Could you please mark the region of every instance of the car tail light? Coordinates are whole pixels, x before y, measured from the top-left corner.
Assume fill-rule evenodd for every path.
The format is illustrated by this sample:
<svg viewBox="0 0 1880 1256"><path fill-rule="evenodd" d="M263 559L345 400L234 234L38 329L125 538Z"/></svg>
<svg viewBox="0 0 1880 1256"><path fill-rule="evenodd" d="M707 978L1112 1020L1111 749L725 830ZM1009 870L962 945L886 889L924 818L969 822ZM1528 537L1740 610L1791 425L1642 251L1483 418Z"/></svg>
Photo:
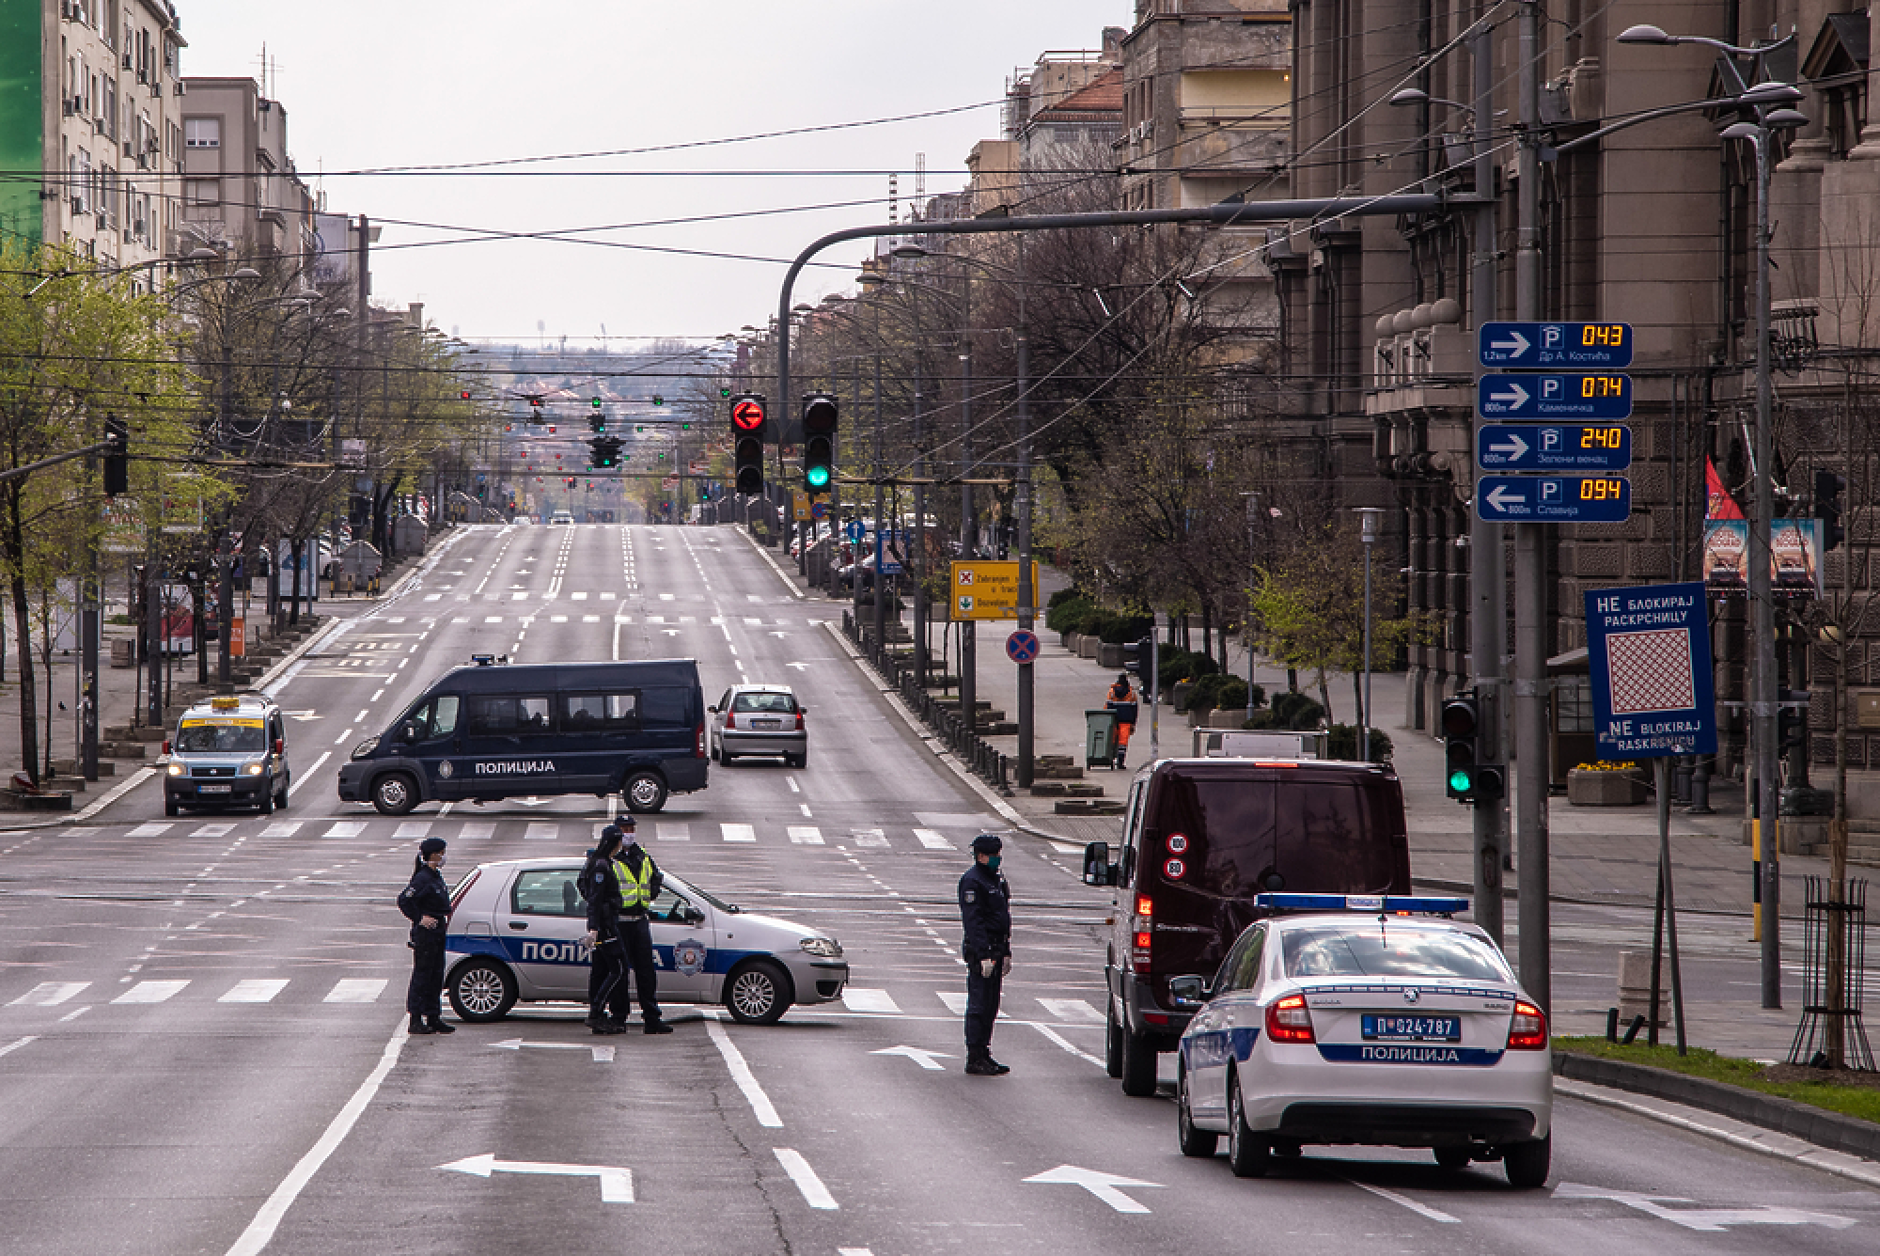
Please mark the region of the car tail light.
<svg viewBox="0 0 1880 1256"><path fill-rule="evenodd" d="M695 757L704 758L707 754L707 748L705 726L702 721L695 727Z"/></svg>
<svg viewBox="0 0 1880 1256"><path fill-rule="evenodd" d="M1294 994L1283 997L1268 1007L1266 1018L1266 1029L1271 1041L1287 1043L1313 1043L1315 1039L1310 1013L1303 994Z"/></svg>
<svg viewBox="0 0 1880 1256"><path fill-rule="evenodd" d="M1545 1016L1535 1005L1524 1001L1517 1001L1512 1015L1507 1042L1507 1050L1539 1050L1547 1048L1549 1040Z"/></svg>

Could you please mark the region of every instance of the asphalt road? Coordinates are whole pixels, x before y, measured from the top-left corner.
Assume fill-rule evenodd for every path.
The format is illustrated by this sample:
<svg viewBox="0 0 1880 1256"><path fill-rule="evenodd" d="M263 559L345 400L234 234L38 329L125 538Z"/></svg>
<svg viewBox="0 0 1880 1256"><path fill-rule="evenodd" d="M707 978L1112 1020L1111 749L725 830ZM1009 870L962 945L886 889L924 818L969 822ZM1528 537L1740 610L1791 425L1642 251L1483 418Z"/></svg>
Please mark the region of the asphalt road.
<svg viewBox="0 0 1880 1256"><path fill-rule="evenodd" d="M583 526L465 529L402 595L358 616L299 662L281 688L296 775L290 809L272 817L191 815L165 821L155 783L134 789L82 827L0 835L0 1232L9 1253L699 1252L909 1253L1209 1251L1503 1253L1507 1252L1873 1250L1880 1199L1841 1180L1587 1103L1560 1101L1549 1190L1512 1193L1494 1165L1445 1174L1423 1153L1317 1148L1257 1183L1177 1153L1169 1098L1129 1099L1103 1074L1099 931L1110 897L1078 883L1074 858L1024 837L1007 846L1018 931L995 1053L1015 1070L999 1080L963 1076L954 884L990 808L921 746L821 621L831 611L796 599L731 529ZM453 879L481 860L581 852L608 813L593 799L522 800L391 818L335 801L334 772L353 744L388 724L438 673L480 651L527 661L696 656L711 697L735 680L787 680L810 707L808 768L756 763L714 770L709 791L673 799L641 832L662 865L726 899L835 932L854 967L850 997L758 1028L678 1007L672 1036L592 1038L574 1006L524 1007L504 1023L409 1040L401 1032L408 954L394 901L421 835L448 838ZM1562 971L1610 974L1614 945L1641 933L1637 913L1559 913ZM1688 930L1698 985L1755 978L1706 950L1701 922Z"/></svg>

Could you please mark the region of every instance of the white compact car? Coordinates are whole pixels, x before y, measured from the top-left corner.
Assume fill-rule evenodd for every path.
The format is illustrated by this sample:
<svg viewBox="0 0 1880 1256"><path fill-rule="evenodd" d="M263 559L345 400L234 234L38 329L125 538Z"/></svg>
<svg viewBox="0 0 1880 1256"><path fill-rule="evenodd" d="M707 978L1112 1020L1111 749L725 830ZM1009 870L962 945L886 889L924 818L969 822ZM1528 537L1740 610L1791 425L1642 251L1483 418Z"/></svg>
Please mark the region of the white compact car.
<svg viewBox="0 0 1880 1256"><path fill-rule="evenodd" d="M1278 914L1250 925L1230 948L1211 984L1193 975L1170 980L1176 1005L1197 1010L1179 1045L1177 1115L1179 1148L1188 1156L1212 1156L1222 1133L1228 1137L1230 1169L1239 1177L1263 1176L1273 1154L1296 1155L1304 1144L1358 1144L1432 1148L1439 1165L1458 1170L1473 1160L1502 1160L1511 1186L1533 1189L1544 1184L1549 1170L1553 1083L1548 1028L1542 1012L1523 991L1500 950L1480 928L1446 918L1468 907L1467 899L1265 893L1256 904Z"/></svg>
<svg viewBox="0 0 1880 1256"><path fill-rule="evenodd" d="M586 1003L591 954L586 944L586 905L575 885L584 860L565 856L478 864L453 890L447 949L446 990L456 1014L468 1023L501 1020L518 1001ZM833 937L782 919L747 913L662 870L663 887L650 910L660 1003L723 1004L734 1019L744 1023L773 1024L790 1005L828 1002L839 998L850 973L840 945Z"/></svg>

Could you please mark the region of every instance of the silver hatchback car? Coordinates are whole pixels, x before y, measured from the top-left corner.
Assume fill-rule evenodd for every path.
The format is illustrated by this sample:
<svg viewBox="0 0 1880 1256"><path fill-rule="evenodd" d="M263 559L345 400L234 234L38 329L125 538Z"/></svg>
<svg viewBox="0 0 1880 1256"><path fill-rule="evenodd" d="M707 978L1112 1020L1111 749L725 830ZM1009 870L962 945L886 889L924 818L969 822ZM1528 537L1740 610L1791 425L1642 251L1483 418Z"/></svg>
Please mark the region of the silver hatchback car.
<svg viewBox="0 0 1880 1256"><path fill-rule="evenodd" d="M575 885L584 861L563 856L478 864L455 886L447 947L446 990L457 1016L468 1022L490 1022L504 1017L518 1001L586 1003L591 954L586 943L586 905ZM823 1003L839 999L850 972L837 939L782 919L747 913L668 873L650 911L660 1002L724 1005L734 1019L742 1023L773 1024L793 1004Z"/></svg>
<svg viewBox="0 0 1880 1256"><path fill-rule="evenodd" d="M807 760L806 708L800 705L789 687L780 685L748 684L729 687L716 705L707 708L710 718L710 758L727 766L738 756L781 756L787 767L804 768Z"/></svg>

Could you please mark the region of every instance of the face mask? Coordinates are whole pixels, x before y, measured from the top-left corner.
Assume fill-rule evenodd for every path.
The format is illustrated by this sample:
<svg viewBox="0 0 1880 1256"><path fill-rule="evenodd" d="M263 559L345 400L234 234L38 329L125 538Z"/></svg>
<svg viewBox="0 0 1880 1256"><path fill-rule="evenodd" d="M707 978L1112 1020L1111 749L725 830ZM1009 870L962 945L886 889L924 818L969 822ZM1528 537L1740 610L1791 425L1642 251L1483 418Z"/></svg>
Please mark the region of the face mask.
<svg viewBox="0 0 1880 1256"><path fill-rule="evenodd" d="M1000 866L1001 856L997 854L992 854L987 857L987 867L989 871L996 872Z"/></svg>

